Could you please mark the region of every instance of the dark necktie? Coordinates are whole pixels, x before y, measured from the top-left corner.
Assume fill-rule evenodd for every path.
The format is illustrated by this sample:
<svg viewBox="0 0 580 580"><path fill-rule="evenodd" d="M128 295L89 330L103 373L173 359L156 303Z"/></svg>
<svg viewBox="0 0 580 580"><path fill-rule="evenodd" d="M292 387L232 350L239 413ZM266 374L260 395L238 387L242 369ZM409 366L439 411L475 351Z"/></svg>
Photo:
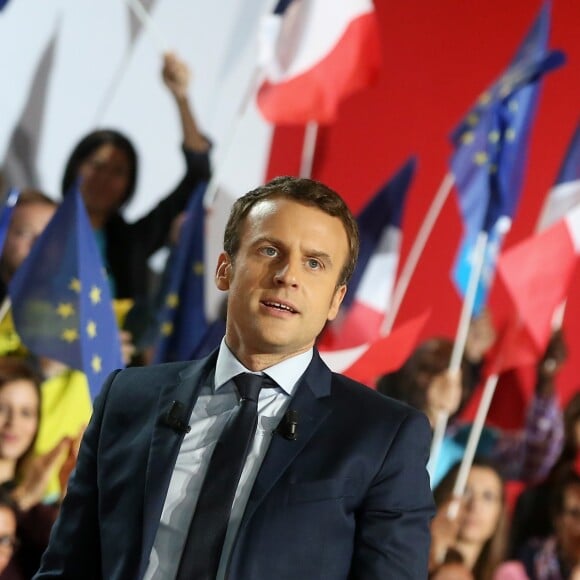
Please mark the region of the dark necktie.
<svg viewBox="0 0 580 580"><path fill-rule="evenodd" d="M235 494L246 458L252 443L257 423L257 406L259 393L265 376L244 373L233 378L241 399L241 406L237 413L230 418L223 431L213 452L186 539L179 566L176 580L215 580Z"/></svg>

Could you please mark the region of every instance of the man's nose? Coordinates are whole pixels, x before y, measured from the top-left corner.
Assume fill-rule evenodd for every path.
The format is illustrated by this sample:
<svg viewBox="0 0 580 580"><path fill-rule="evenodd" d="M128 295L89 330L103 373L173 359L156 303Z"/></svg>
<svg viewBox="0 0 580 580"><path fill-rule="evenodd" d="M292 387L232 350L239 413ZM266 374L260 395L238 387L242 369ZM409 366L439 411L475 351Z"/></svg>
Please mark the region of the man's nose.
<svg viewBox="0 0 580 580"><path fill-rule="evenodd" d="M298 271L299 265L296 260L288 259L283 262L284 263L279 264L274 276L274 279L277 285L298 286Z"/></svg>

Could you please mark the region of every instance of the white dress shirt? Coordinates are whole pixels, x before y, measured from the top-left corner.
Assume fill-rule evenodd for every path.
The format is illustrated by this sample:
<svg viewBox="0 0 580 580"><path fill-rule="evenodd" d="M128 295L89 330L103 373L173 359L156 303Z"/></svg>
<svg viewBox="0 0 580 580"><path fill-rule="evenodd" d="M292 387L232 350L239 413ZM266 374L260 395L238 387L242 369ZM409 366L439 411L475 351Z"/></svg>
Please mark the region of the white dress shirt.
<svg viewBox="0 0 580 580"><path fill-rule="evenodd" d="M160 523L154 542L144 580L174 580L187 534L213 450L229 418L239 407L238 397L232 378L241 373L249 372L231 352L223 339L221 344L217 360L213 387L202 387L189 421L191 429L185 436L179 451L162 512ZM271 440L273 432L283 416L299 381L312 359L314 351L310 350L266 369L263 373L271 377L280 387L275 389L261 389L258 404L258 424L254 440L244 466L236 492L233 504L217 576L217 580L224 579L228 559L254 482Z"/></svg>

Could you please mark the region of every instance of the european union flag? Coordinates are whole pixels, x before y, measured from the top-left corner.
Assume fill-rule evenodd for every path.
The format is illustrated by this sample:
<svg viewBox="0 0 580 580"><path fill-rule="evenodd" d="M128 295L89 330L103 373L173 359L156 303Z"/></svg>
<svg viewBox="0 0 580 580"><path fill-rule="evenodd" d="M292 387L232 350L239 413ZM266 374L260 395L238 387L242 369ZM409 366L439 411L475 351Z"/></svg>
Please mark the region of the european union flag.
<svg viewBox="0 0 580 580"><path fill-rule="evenodd" d="M169 282L158 320L160 337L156 347L155 362L164 362L188 360L200 345L208 329L208 323L205 312L205 294L204 235L205 211L203 205L203 198L207 183L201 183L193 191L186 210L187 218L182 227L179 241L169 259Z"/></svg>
<svg viewBox="0 0 580 580"><path fill-rule="evenodd" d="M67 195L50 222L15 275L9 286L14 324L25 346L33 353L60 361L87 374L92 399L99 393L104 378L114 369L123 367L118 329L112 307L112 301L102 261L88 216L77 187L71 194Z"/></svg>
<svg viewBox="0 0 580 580"><path fill-rule="evenodd" d="M475 105L453 133L452 140L456 148L451 160L451 167L459 198L459 204L465 227L465 234L454 271L454 278L461 292L465 293L471 267L471 253L480 230L486 232L500 244L505 228L505 220L513 217L519 200L524 172L529 134L535 113L541 76L564 63L564 55L559 51L549 51L547 47L549 28L549 4L546 3L507 70L487 91L482 94ZM493 270L495 264L489 263L484 268ZM482 306L476 302L476 311ZM486 293L480 288L480 296Z"/></svg>
<svg viewBox="0 0 580 580"><path fill-rule="evenodd" d="M7 234L13 211L20 194L19 190L12 188L8 193L6 198L4 207L0 214L0 256L2 253Z"/></svg>
<svg viewBox="0 0 580 580"><path fill-rule="evenodd" d="M377 251L386 229L390 226L399 230L407 191L414 174L416 166L416 160L412 157L398 170L396 174L381 187L356 218L360 234L360 250L356 268L349 283L348 290L341 307L346 310L352 304L368 264L372 257Z"/></svg>

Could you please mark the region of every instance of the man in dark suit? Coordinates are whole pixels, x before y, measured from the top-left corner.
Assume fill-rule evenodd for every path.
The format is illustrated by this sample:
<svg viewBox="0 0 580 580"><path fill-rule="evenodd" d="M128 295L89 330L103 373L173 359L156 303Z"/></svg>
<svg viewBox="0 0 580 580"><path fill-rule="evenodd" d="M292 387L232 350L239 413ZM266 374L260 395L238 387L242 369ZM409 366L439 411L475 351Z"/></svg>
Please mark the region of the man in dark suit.
<svg viewBox="0 0 580 580"><path fill-rule="evenodd" d="M59 578L152 579L189 578L245 580L426 579L433 505L425 466L430 442L429 424L422 414L331 371L322 362L313 345L326 321L335 318L356 262L359 241L356 223L340 196L322 184L306 179L278 178L240 198L232 209L215 275L218 289L229 292L225 338L217 351L201 361L128 369L114 374L106 381L81 447L77 466L37 579ZM253 400L258 413L237 475L224 475L234 458L217 459L238 443L226 438ZM262 385L257 402L240 387L241 373ZM233 479L231 501L223 490L229 483Z"/></svg>

